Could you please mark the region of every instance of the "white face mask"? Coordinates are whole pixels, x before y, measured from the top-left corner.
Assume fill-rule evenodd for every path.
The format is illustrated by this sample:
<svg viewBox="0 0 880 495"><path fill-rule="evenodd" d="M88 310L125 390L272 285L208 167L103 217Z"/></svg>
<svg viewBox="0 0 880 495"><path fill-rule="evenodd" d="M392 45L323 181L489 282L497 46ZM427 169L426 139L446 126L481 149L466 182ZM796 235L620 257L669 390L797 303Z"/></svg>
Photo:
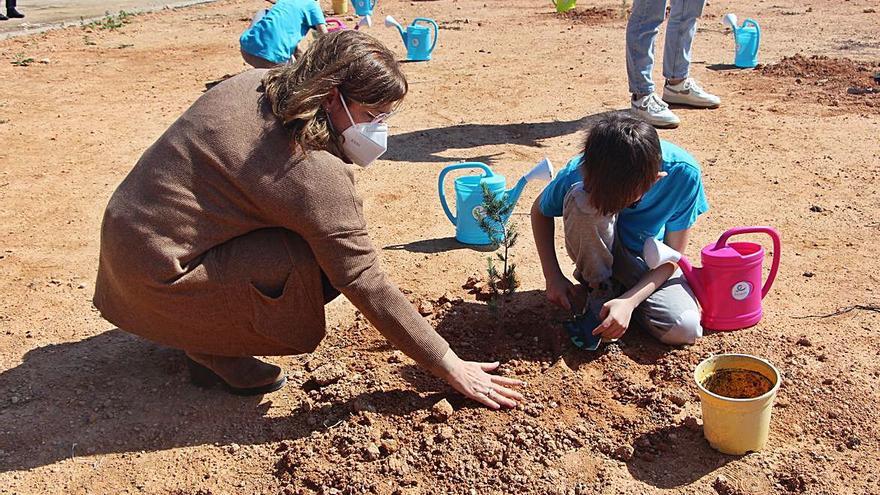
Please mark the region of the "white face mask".
<svg viewBox="0 0 880 495"><path fill-rule="evenodd" d="M388 128L386 124L380 122L366 123L355 123L340 92L339 97L352 125L342 133L343 140L342 147L349 159L359 166L366 167L387 150L387 144Z"/></svg>

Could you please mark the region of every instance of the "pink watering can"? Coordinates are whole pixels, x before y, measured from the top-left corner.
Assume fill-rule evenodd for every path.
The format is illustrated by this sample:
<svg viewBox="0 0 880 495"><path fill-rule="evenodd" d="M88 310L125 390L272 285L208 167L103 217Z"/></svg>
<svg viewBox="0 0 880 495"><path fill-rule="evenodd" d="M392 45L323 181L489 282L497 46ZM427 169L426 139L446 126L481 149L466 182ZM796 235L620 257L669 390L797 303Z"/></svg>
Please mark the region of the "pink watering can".
<svg viewBox="0 0 880 495"><path fill-rule="evenodd" d="M723 233L717 241L704 247L701 252L702 268L696 268L682 255L653 237L646 239L644 246L644 258L648 266L653 269L667 262L677 263L702 307L702 326L715 330L735 330L749 327L759 322L762 316L762 300L767 294L776 276L780 262L781 242L778 232L771 227L764 226L734 228ZM773 260L766 282L762 283L762 266L764 251L762 245L751 242L727 242L731 236L749 233L764 233L770 236L773 242Z"/></svg>
<svg viewBox="0 0 880 495"><path fill-rule="evenodd" d="M333 17L329 17L325 19L325 20L328 33L338 31L347 30L348 26L341 20Z"/></svg>

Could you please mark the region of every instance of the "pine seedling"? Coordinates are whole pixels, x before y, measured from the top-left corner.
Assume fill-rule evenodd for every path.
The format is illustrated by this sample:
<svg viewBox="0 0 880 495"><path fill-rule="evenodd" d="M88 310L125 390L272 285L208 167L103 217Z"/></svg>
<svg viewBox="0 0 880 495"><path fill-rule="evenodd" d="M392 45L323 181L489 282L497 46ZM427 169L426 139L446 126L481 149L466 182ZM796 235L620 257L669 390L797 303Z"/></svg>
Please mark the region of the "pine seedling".
<svg viewBox="0 0 880 495"><path fill-rule="evenodd" d="M489 306L493 311L497 310L501 295L508 295L513 293L519 284L515 270L517 265L512 262L510 250L514 247L518 238L517 229L509 219L514 206L505 193L497 197L492 193L487 184L481 184L483 197L482 208L482 214L479 220L479 226L486 234L495 249L502 248L502 252L496 252L494 257L487 257L487 267L488 283L490 291ZM495 263L496 260L501 263L501 272Z"/></svg>

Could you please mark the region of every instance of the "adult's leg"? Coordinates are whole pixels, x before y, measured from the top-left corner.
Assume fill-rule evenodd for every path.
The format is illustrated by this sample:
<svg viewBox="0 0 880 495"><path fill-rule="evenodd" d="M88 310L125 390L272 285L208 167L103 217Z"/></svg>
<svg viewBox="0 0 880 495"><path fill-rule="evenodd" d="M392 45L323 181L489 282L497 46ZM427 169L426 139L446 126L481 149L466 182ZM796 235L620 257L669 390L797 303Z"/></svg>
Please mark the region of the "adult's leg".
<svg viewBox="0 0 880 495"><path fill-rule="evenodd" d="M670 14L667 25L664 52L663 75L672 84L678 83L688 77L691 58L692 45L696 31L697 21L702 14L705 0L672 0Z"/></svg>
<svg viewBox="0 0 880 495"><path fill-rule="evenodd" d="M630 92L634 95L642 96L652 93L655 88L652 77L654 61L654 42L665 16L666 0L634 0L632 10L626 27L626 65Z"/></svg>
<svg viewBox="0 0 880 495"><path fill-rule="evenodd" d="M671 345L685 345L692 344L703 335L700 323L700 308L680 269L675 271L671 278L666 282L637 307L633 315L633 321L643 326L656 338L662 342ZM614 278L626 287L633 287L648 270L647 264L638 256L622 245L618 245L615 250Z"/></svg>
<svg viewBox="0 0 880 495"><path fill-rule="evenodd" d="M223 281L231 287L233 298L248 300L248 285L260 294L259 304L263 297L277 302L277 311L290 311L283 317L285 328L284 333L290 334L297 331L296 318L298 309L287 307L297 303L290 299L297 295L284 293L291 290L290 280L297 281L300 275L295 263L314 263L312 259L293 260L291 248L304 242L294 233L281 229L261 229L231 240L215 248L211 258L221 267ZM271 391L281 387L284 381L281 368L249 356L223 356L189 351L188 357L207 371L191 365L194 382L200 385L207 386L212 384L212 372L236 392L247 395ZM313 287L321 292L320 298L325 304L340 294L319 269L314 268L321 278L321 285ZM250 322L247 326L258 330L265 320L257 321L245 316ZM250 339L265 339L270 342L272 337L261 335L250 335ZM277 347L282 350L286 345L278 341ZM238 293L235 288L244 288L244 293ZM290 354L299 353L291 348Z"/></svg>
<svg viewBox="0 0 880 495"><path fill-rule="evenodd" d="M23 14L16 10L16 0L6 0L6 6L7 16L10 18L21 18L25 17Z"/></svg>

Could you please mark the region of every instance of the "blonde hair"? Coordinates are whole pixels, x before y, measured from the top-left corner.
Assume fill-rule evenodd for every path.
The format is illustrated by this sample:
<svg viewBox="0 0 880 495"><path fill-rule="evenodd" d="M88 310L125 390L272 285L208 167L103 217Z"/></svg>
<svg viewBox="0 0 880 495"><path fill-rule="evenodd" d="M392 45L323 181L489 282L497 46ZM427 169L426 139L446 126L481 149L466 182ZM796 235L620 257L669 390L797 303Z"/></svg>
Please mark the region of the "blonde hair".
<svg viewBox="0 0 880 495"><path fill-rule="evenodd" d="M328 117L322 105L332 88L338 88L345 97L371 107L377 107L401 101L408 91L408 84L393 54L377 39L358 31L347 30L327 34L318 38L296 62L270 70L264 79L265 96L270 104L273 112L291 132L292 139L300 150L328 149L333 141Z"/></svg>

